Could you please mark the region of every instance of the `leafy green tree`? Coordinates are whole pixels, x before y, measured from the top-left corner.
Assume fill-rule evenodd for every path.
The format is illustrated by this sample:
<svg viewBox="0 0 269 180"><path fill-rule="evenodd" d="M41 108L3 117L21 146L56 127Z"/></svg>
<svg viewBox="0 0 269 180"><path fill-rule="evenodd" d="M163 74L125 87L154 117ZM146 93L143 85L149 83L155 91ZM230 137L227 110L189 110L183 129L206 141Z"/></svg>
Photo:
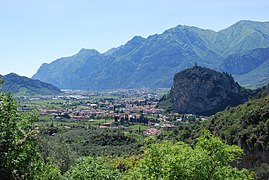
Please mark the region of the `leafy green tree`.
<svg viewBox="0 0 269 180"><path fill-rule="evenodd" d="M201 180L208 179L217 179L221 180L226 179L253 179L253 175L245 169L240 170L229 165L232 162L236 162L242 154L244 152L237 146L230 146L221 141L220 139L211 135L211 134L207 132L199 138L194 148L184 142L180 142L173 144L167 140L157 144L153 144L145 150L144 157L133 170L126 174L125 179L180 179L184 180L201 179Z"/></svg>
<svg viewBox="0 0 269 180"><path fill-rule="evenodd" d="M58 180L62 178L60 169L55 165L50 160L45 164L41 157L39 151L38 136L39 132L38 127L33 125L33 121L37 119L36 113L19 113L17 103L10 94L6 95L6 94L0 91L0 179L10 180L17 179L27 179L42 180ZM0 86L2 81L0 80Z"/></svg>
<svg viewBox="0 0 269 180"><path fill-rule="evenodd" d="M17 111L17 104L11 95L7 95L4 93L0 92L0 163L0 177L4 179L33 179L36 174L42 166L42 162L39 155L37 145L37 140L38 128L33 126L32 123L36 118L36 115L31 113L27 114L22 114Z"/></svg>
<svg viewBox="0 0 269 180"><path fill-rule="evenodd" d="M119 157L115 159L114 166L119 170L120 170L121 173L125 173L128 172L128 171L133 169L140 159L141 157L137 155L131 155L133 156L125 157Z"/></svg>
<svg viewBox="0 0 269 180"><path fill-rule="evenodd" d="M61 175L61 172L59 168L56 164L55 162L54 162L50 159L48 159L46 164L42 164L42 167L39 172L34 178L34 180L60 180L65 178Z"/></svg>
<svg viewBox="0 0 269 180"><path fill-rule="evenodd" d="M72 180L86 180L93 179L100 180L98 179L107 180L111 180L115 179L116 180L120 179L120 174L118 170L112 166L112 165L107 159L101 158L95 158L88 156L89 157L82 158L78 164L70 169L66 174L67 179Z"/></svg>
<svg viewBox="0 0 269 180"><path fill-rule="evenodd" d="M49 165L52 158L53 159L55 164L57 165L62 173L66 172L71 166L75 164L77 157L76 153L73 151L71 149L68 145L62 142L63 141L62 139L58 140L46 137L42 137L44 138L40 138L39 143L40 147L40 151L46 163L47 163L47 160L49 160Z"/></svg>

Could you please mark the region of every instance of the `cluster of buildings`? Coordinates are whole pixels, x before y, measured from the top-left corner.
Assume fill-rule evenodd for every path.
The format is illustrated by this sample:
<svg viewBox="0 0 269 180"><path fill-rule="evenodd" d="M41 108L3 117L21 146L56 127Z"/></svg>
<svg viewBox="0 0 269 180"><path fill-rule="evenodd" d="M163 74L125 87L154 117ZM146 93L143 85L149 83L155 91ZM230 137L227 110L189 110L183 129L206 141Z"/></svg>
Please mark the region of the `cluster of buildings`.
<svg viewBox="0 0 269 180"><path fill-rule="evenodd" d="M167 123L170 121L179 122L185 120L180 114L165 114L164 110L157 107L159 97L155 94L144 91L125 91L127 92L117 91L107 95L108 94L102 95L94 93L90 94L84 92L78 91L72 93L67 91L65 95L54 97L41 97L41 99L29 99L29 101L46 100L47 104L38 107L41 117L46 116L59 121L70 119L68 120L73 121L83 120L104 119L114 119L118 127L119 126L126 124L142 123L147 125L152 128L144 132L145 135L152 135L161 133L158 129L170 129L175 127L173 123ZM106 128L115 127L115 124L102 124L99 128ZM21 107L21 110L30 110L26 107ZM186 115L184 116L190 119L193 115ZM162 121L162 124L157 124Z"/></svg>
<svg viewBox="0 0 269 180"><path fill-rule="evenodd" d="M67 108L57 108L53 109L46 107L40 108L40 116L48 116L67 118L71 118L75 120L78 119L93 119L114 118L118 117L120 119L124 117L130 120L132 118L140 118L141 114L148 115L156 116L164 113L164 110L156 107L157 105L158 99L148 98L116 98L118 99L110 98L106 98L97 100L96 99L80 100L75 100L63 102L62 103ZM55 102L48 102L48 104L55 104Z"/></svg>

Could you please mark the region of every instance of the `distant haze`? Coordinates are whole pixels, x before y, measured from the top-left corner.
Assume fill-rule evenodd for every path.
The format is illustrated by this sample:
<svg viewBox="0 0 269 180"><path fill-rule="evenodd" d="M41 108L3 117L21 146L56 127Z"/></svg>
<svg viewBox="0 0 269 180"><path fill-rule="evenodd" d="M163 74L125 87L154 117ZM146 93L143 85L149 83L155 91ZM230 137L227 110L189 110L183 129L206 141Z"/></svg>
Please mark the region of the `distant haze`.
<svg viewBox="0 0 269 180"><path fill-rule="evenodd" d="M48 63L61 57L70 56L78 52L81 48L94 49L104 52L112 48L124 44L134 36L139 35L145 37L157 33L161 33L165 30L180 24L185 25L195 26L206 29L212 29L216 31L223 29L240 20L268 21L269 13L269 0L263 0L256 1L250 0L239 0L235 1L229 0L223 1L207 0L203 1L193 0L188 1L172 0L142 0L130 1L116 0L112 1L108 0L99 1L87 0L49 0L43 1L29 0L25 1L15 0L1 2L0 11L0 20L1 24L0 37L1 41L0 46L0 74L4 75L12 72L30 77L35 73L42 63Z"/></svg>

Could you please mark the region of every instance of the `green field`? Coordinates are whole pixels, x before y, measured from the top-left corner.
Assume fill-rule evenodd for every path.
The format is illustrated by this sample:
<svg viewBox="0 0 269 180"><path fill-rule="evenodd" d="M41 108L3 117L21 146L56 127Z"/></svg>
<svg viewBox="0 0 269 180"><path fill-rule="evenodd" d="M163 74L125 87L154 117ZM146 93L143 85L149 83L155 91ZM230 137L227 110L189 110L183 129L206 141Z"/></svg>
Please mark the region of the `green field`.
<svg viewBox="0 0 269 180"><path fill-rule="evenodd" d="M32 108L44 108L44 107L52 109L70 108L74 107L83 109L88 107L81 104L88 102L84 100L82 101L77 101L59 100L31 100L29 101L23 101L19 103L21 107L22 106L26 106Z"/></svg>
<svg viewBox="0 0 269 180"><path fill-rule="evenodd" d="M48 127L53 125L53 127L56 127L60 129L80 128L88 128L93 127L97 128L98 127L104 123L109 122L114 122L114 120L112 119L96 119L78 120L61 120L59 121L52 118L48 116L43 116L45 117L41 117L40 120L35 122L35 124L39 125L41 128L44 127ZM150 127L143 124L134 124L136 125L131 125L127 126L127 127L136 131L143 131L149 128L151 128Z"/></svg>
<svg viewBox="0 0 269 180"><path fill-rule="evenodd" d="M138 131L140 127L141 132L142 131L143 131L150 128L150 127L145 125L139 124L135 124L137 125L132 125L128 127L130 128Z"/></svg>
<svg viewBox="0 0 269 180"><path fill-rule="evenodd" d="M73 127L86 127L84 128L91 126L97 127L103 124L103 123L110 122L114 122L114 120L112 119L97 119L77 120L61 120L59 121L54 119L47 116L43 116L45 117L40 118L40 120L35 122L37 124L42 127L49 126L53 123L53 126L59 127L59 128L64 126Z"/></svg>
<svg viewBox="0 0 269 180"><path fill-rule="evenodd" d="M41 107L56 108L58 109L61 108L66 101L64 100L29 100L31 101L26 101L20 102L18 103L22 106L26 106L36 108Z"/></svg>

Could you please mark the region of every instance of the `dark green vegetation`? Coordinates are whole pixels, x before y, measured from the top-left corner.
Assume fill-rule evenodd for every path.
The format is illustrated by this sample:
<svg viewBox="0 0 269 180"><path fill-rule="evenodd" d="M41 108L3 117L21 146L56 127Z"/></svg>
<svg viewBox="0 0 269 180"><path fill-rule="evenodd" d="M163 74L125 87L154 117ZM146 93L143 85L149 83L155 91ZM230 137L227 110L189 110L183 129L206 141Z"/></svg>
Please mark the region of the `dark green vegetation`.
<svg viewBox="0 0 269 180"><path fill-rule="evenodd" d="M121 179L121 175L119 171L114 167L113 166L112 162L107 159L103 158L102 158L85 157L80 159L78 164L74 167L71 168L69 172L66 173L66 175L67 179L72 180L76 180L81 179L85 180L89 179L112 180L117 180Z"/></svg>
<svg viewBox="0 0 269 180"><path fill-rule="evenodd" d="M59 179L61 175L58 167L48 161L46 164L39 152L39 143L38 141L39 131L38 127L32 125L32 123L37 120L37 116L32 113L26 114L22 113L18 113L17 108L17 104L11 95L7 95L1 92L0 95L0 163L0 175L1 179L9 180L18 179L45 179L43 178L52 179Z"/></svg>
<svg viewBox="0 0 269 180"><path fill-rule="evenodd" d="M158 106L158 108L160 108L164 109L168 112L173 112L174 110L173 100L172 89L166 94L164 95L163 96L159 101Z"/></svg>
<svg viewBox="0 0 269 180"><path fill-rule="evenodd" d="M241 21L223 30L217 32L186 26L178 26L165 31L161 34L157 34L144 38L136 36L125 44L117 48L113 48L105 53L101 54L95 50L89 50L83 49L77 54L73 56L65 58L61 58L49 64L43 64L33 77L34 79L38 79L55 85L63 89L109 89L147 87L151 88L162 87L171 87L174 74L184 69L192 67L196 63L200 66L207 67L218 70L224 70L234 74L237 81L243 85L252 87L264 85L268 83L269 66L268 65L268 50L263 48L268 48L269 40L269 22L263 22Z"/></svg>
<svg viewBox="0 0 269 180"><path fill-rule="evenodd" d="M206 132L202 136L198 138L198 142L192 147L189 145L182 142L173 143L166 141L156 144L152 144L145 150L144 157L140 160L135 168L127 174L127 179L181 179L183 180L198 179L252 179L252 175L244 169L245 170L239 170L230 166L229 163L237 161L244 151L237 146L230 146L224 143L220 139L213 136L210 133Z"/></svg>
<svg viewBox="0 0 269 180"><path fill-rule="evenodd" d="M38 149L36 148L37 142L36 140L38 131L30 123L36 118L32 115L28 114L24 115L17 112L17 108L15 100L10 95L6 95L2 92L0 95L0 163L0 174L1 178L6 179L30 179L34 177L36 171L31 171L39 166L39 162Z"/></svg>
<svg viewBox="0 0 269 180"><path fill-rule="evenodd" d="M245 167L251 168L256 167L264 163L269 164L269 158L268 160L269 152L269 96L265 96L255 100L252 100L242 105L232 108L228 108L224 111L216 114L210 120L205 122L200 128L210 130L214 134L220 137L230 144L236 144L241 146L245 150L245 155L242 160L241 165Z"/></svg>
<svg viewBox="0 0 269 180"><path fill-rule="evenodd" d="M126 156L132 154L137 154L141 153L140 147L143 145L143 137L132 130L128 131L120 130L114 130L94 128L94 127L88 129L76 127L60 132L56 129L49 128L44 132L48 134L53 132L58 133L52 137L48 137L47 141L52 143L63 143L70 147L72 151L76 154L80 156L111 156L115 157L120 156Z"/></svg>
<svg viewBox="0 0 269 180"><path fill-rule="evenodd" d="M17 96L27 96L32 95L30 96L39 95L53 95L61 93L61 90L58 88L50 84L42 82L38 80L29 79L29 78L17 75L17 74L12 73L1 77L4 79L4 82L1 89L1 90L7 93L11 93Z"/></svg>
<svg viewBox="0 0 269 180"><path fill-rule="evenodd" d="M256 179L264 180L269 178L269 133L269 96L265 95L268 93L260 93L257 97L257 99L253 99L241 105L234 107L228 107L223 111L216 114L209 119L208 120L195 122L191 124L186 124L178 127L170 132L164 132L157 137L158 139L177 140L184 141L193 144L196 140L203 132L205 130L209 130L214 135L219 137L229 144L234 144L240 146L244 150L244 154L240 162L236 167L243 167L254 170L256 173Z"/></svg>

